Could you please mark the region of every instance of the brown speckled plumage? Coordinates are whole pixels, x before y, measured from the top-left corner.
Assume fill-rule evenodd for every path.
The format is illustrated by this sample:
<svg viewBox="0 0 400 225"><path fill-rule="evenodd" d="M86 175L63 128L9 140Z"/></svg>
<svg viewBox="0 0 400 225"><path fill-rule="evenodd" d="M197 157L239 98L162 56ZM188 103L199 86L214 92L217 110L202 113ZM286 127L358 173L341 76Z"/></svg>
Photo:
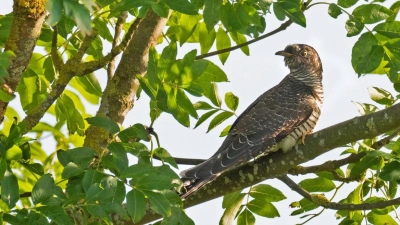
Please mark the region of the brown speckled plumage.
<svg viewBox="0 0 400 225"><path fill-rule="evenodd" d="M180 197L185 198L195 191L214 179L223 172L238 166L253 159L258 156L279 150L287 151L291 149L299 139L304 139L305 135L311 133L319 117L323 99L322 76L322 64L317 53L312 47L302 44L293 44L286 47L284 51L280 51L275 54L284 56L285 64L289 67L290 72L279 84L265 92L252 103L235 121L228 135L216 153L206 161L192 168L181 172L182 179L184 183L185 189Z"/></svg>

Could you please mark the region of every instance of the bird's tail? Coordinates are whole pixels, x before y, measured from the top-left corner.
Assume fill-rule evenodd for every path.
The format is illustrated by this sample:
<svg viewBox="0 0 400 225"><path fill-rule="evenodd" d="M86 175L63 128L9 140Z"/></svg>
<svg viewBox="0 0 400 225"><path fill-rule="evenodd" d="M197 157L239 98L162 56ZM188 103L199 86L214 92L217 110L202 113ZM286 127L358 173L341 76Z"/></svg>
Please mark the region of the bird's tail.
<svg viewBox="0 0 400 225"><path fill-rule="evenodd" d="M186 199L188 197L196 191L204 186L213 180L218 176L216 175L205 178L189 178L183 177L181 178L183 182L183 186L182 190L183 192L179 194L182 199Z"/></svg>

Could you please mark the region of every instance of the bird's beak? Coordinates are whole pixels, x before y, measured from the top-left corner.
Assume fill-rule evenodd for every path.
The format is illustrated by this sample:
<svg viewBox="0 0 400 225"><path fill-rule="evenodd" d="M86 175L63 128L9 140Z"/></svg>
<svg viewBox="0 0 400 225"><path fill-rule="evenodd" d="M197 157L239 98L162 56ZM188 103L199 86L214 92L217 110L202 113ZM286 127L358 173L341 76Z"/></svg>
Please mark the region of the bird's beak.
<svg viewBox="0 0 400 225"><path fill-rule="evenodd" d="M279 51L274 54L276 55L280 55L286 57L287 57L294 56L292 55L294 54L283 51Z"/></svg>

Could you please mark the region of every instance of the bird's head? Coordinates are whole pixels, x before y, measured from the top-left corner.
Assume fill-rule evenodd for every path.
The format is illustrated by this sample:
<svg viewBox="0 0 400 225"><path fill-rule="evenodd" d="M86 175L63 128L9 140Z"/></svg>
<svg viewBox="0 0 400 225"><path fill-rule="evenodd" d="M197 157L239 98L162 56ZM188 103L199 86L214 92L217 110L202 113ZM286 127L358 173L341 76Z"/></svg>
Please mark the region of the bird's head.
<svg viewBox="0 0 400 225"><path fill-rule="evenodd" d="M291 72L306 72L307 74L311 74L322 75L322 64L318 54L314 48L310 46L303 44L293 44L287 46L283 51L279 51L274 54L284 56L285 63L289 68Z"/></svg>

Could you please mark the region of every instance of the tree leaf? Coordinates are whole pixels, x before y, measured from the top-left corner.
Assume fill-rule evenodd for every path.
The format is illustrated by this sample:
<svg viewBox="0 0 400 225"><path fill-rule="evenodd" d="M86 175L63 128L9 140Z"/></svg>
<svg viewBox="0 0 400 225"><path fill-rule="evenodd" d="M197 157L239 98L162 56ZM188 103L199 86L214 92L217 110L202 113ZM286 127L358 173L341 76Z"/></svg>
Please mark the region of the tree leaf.
<svg viewBox="0 0 400 225"><path fill-rule="evenodd" d="M4 78L7 78L9 75L7 70L11 63L11 59L16 56L15 55L12 51L8 50L4 52L0 52L0 82L4 83ZM5 93L7 92L2 91L3 95L9 96L7 99L10 99L10 94ZM1 19L0 21L1 23ZM2 25L3 27L3 24Z"/></svg>
<svg viewBox="0 0 400 225"><path fill-rule="evenodd" d="M195 103L194 102L193 107L197 110L207 110L214 109L211 105L206 102L202 101L200 101Z"/></svg>
<svg viewBox="0 0 400 225"><path fill-rule="evenodd" d="M157 213L165 217L169 216L171 213L171 206L169 202L165 196L164 194L149 191L145 191L145 193L147 196L150 202L150 207Z"/></svg>
<svg viewBox="0 0 400 225"><path fill-rule="evenodd" d="M84 33L89 34L91 31L91 20L89 11L85 6L81 4L77 1L67 0L63 0L63 6L65 15L66 15L75 21L77 25Z"/></svg>
<svg viewBox="0 0 400 225"><path fill-rule="evenodd" d="M230 32L230 35L234 42L238 45L242 44L247 42L247 41L246 37L242 34L238 32ZM249 51L249 47L250 46L246 45L240 48L243 53L248 56L250 55Z"/></svg>
<svg viewBox="0 0 400 225"><path fill-rule="evenodd" d="M373 30L389 38L400 38L400 21L390 21L392 22L387 22L381 23L377 25L373 28Z"/></svg>
<svg viewBox="0 0 400 225"><path fill-rule="evenodd" d="M197 8L191 3L187 0L163 0L171 9L182 13L184 14L193 15L197 15L198 13Z"/></svg>
<svg viewBox="0 0 400 225"><path fill-rule="evenodd" d="M207 30L210 31L212 30L219 20L220 9L222 4L223 0L205 0L204 3L204 8L203 15L204 21L206 25Z"/></svg>
<svg viewBox="0 0 400 225"><path fill-rule="evenodd" d="M400 9L400 2L398 1L397 1L390 7L390 11L391 9L394 13L393 15L386 19L386 21L394 21Z"/></svg>
<svg viewBox="0 0 400 225"><path fill-rule="evenodd" d="M181 208L173 207L171 207L171 215L163 219L162 223L160 224L165 225L174 225L179 224L190 225L194 225L194 224L193 220L189 218Z"/></svg>
<svg viewBox="0 0 400 225"><path fill-rule="evenodd" d="M384 54L384 50L382 46L378 45L378 41L372 33L368 32L360 36L359 40L355 44L352 50L352 64L354 69L359 75L371 72L379 66L383 58Z"/></svg>
<svg viewBox="0 0 400 225"><path fill-rule="evenodd" d="M246 204L247 208L250 210L254 213L261 216L269 218L279 217L280 215L278 211L273 204L269 202L262 199L254 199L252 200Z"/></svg>
<svg viewBox="0 0 400 225"><path fill-rule="evenodd" d="M194 128L196 128L200 125L206 120L210 117L217 112L219 111L217 110L212 110L206 113L201 116L200 117L197 122Z"/></svg>
<svg viewBox="0 0 400 225"><path fill-rule="evenodd" d="M162 148L157 148L153 150L153 153L157 156L162 160L168 163L175 168L178 169L178 165L176 164L175 160L166 149Z"/></svg>
<svg viewBox="0 0 400 225"><path fill-rule="evenodd" d="M232 112L221 112L221 113L214 117L210 123L207 131L208 132L210 131L223 122L227 119L234 115Z"/></svg>
<svg viewBox="0 0 400 225"><path fill-rule="evenodd" d="M236 111L237 108L239 104L239 98L232 93L233 92L227 92L225 95L225 102L228 108L234 111Z"/></svg>
<svg viewBox="0 0 400 225"><path fill-rule="evenodd" d="M359 112L361 115L365 115L379 111L379 109L375 106L371 104L363 103L353 102L357 107Z"/></svg>
<svg viewBox="0 0 400 225"><path fill-rule="evenodd" d="M269 185L265 184L259 184L257 185L252 187L249 192L250 196L256 199L259 199L264 200L270 202L277 202L286 199L285 195L279 190Z"/></svg>
<svg viewBox="0 0 400 225"><path fill-rule="evenodd" d="M381 5L375 4L363 4L354 9L352 15L363 23L366 24L370 24L378 22L387 18L394 14L392 11Z"/></svg>
<svg viewBox="0 0 400 225"><path fill-rule="evenodd" d="M53 196L55 187L54 180L51 175L52 174L45 174L43 175L42 175L34 186L32 190L32 200L34 204L37 204L48 200Z"/></svg>
<svg viewBox="0 0 400 225"><path fill-rule="evenodd" d="M71 162L67 164L67 165L64 169L61 175L63 179L64 178L65 179L80 175L81 174L85 171L73 162Z"/></svg>
<svg viewBox="0 0 400 225"><path fill-rule="evenodd" d="M198 27L199 25L199 41L201 50L201 54L205 54L209 52L215 41L216 37L216 33L214 28L208 30L205 23L203 22L199 22Z"/></svg>
<svg viewBox="0 0 400 225"><path fill-rule="evenodd" d="M53 205L49 206L46 206L37 208L37 210L41 212L55 223L59 225L72 225L71 219L70 218L62 207L58 205Z"/></svg>
<svg viewBox="0 0 400 225"><path fill-rule="evenodd" d="M278 12L279 12L283 11L287 17L289 17L293 22L298 24L303 27L306 27L306 19L302 10L301 9L300 4L297 4L291 1L279 1L273 3L274 9L275 14L277 15L275 9L275 8L279 8ZM278 13L279 17L278 19L282 18L281 13Z"/></svg>
<svg viewBox="0 0 400 225"><path fill-rule="evenodd" d="M136 138L138 138L145 141L149 141L150 139L149 135L146 129L143 125L138 123L139 124L134 124L134 125L125 129L118 133L118 137L120 138L122 142L128 143L132 140Z"/></svg>
<svg viewBox="0 0 400 225"><path fill-rule="evenodd" d="M17 178L14 174L8 171L7 171L1 184L1 198L7 205L10 209L14 208L16 204L19 200L19 187L18 183Z"/></svg>
<svg viewBox="0 0 400 225"><path fill-rule="evenodd" d="M228 135L230 130L232 126L233 125L228 125L228 126L224 128L221 132L219 137L223 137Z"/></svg>
<svg viewBox="0 0 400 225"><path fill-rule="evenodd" d="M370 97L372 100L380 104L387 105L392 105L396 100L391 94L391 93L381 88L375 87L369 87L368 89Z"/></svg>
<svg viewBox="0 0 400 225"><path fill-rule="evenodd" d="M342 14L342 11L340 7L337 7L339 6L333 3L332 2L329 6L328 10L328 14L332 17L336 19L336 17L337 19L339 15Z"/></svg>
<svg viewBox="0 0 400 225"><path fill-rule="evenodd" d="M85 125L82 116L76 108L71 98L70 98L66 95L62 95L57 99L56 106L56 116L59 122L60 121L67 121L67 126L70 133L73 133L77 132L80 136L84 135L84 129Z"/></svg>
<svg viewBox="0 0 400 225"><path fill-rule="evenodd" d="M238 225L254 225L256 220L254 216L249 210L246 209L242 211L238 217L237 224Z"/></svg>
<svg viewBox="0 0 400 225"><path fill-rule="evenodd" d="M117 123L107 117L92 117L90 118L86 118L87 122L92 125L98 127L102 128L107 131L111 134L114 134L120 131L120 129Z"/></svg>
<svg viewBox="0 0 400 225"><path fill-rule="evenodd" d="M86 171L84 176L82 180L82 186L85 191L86 192L92 185L96 183L100 183L102 179L104 176L105 175L96 170L89 170L87 171Z"/></svg>
<svg viewBox="0 0 400 225"><path fill-rule="evenodd" d="M387 153L385 153L381 151L373 151L368 153L367 154L367 155L362 158L359 162L355 163L355 164L351 170L350 175L352 178L360 175L364 173L367 169L377 165L380 163L382 156L383 158L387 157Z"/></svg>
<svg viewBox="0 0 400 225"><path fill-rule="evenodd" d="M245 196L245 194L239 191L224 195L223 200L222 207L225 209L219 223L221 225L228 225L232 224L236 216L240 209L243 200Z"/></svg>
<svg viewBox="0 0 400 225"><path fill-rule="evenodd" d="M273 10L275 15L278 20L283 21L285 18L285 13L283 9L277 2L273 2Z"/></svg>
<svg viewBox="0 0 400 225"><path fill-rule="evenodd" d="M345 8L348 8L354 5L359 1L357 0L338 0L338 5L339 5Z"/></svg>
<svg viewBox="0 0 400 225"><path fill-rule="evenodd" d="M223 50L221 49L226 49L231 47L231 41L228 34L226 32L222 27L219 27L216 36L216 47L218 51ZM218 56L219 58L223 65L226 61L230 53L231 52L224 52L226 53L218 54Z"/></svg>
<svg viewBox="0 0 400 225"><path fill-rule="evenodd" d="M347 35L347 37L350 37L355 36L361 33L364 28L364 24L357 19L352 16L349 16L349 18L346 22L346 23L345 27L348 32Z"/></svg>
<svg viewBox="0 0 400 225"><path fill-rule="evenodd" d="M46 10L50 13L48 18L47 19L47 23L51 26L55 26L60 20L62 16L63 4L62 6L63 2L61 1L47 1L46 4Z"/></svg>
<svg viewBox="0 0 400 225"><path fill-rule="evenodd" d="M397 225L398 223L389 215L379 215L373 212L369 212L367 215L367 219L371 224L378 225Z"/></svg>
<svg viewBox="0 0 400 225"><path fill-rule="evenodd" d="M335 184L330 180L325 178L319 177L316 178L306 179L300 182L299 185L306 190L310 192L328 192L336 188Z"/></svg>
<svg viewBox="0 0 400 225"><path fill-rule="evenodd" d="M380 178L387 181L396 181L400 180L400 162L396 161L392 161L392 162L386 164L379 175Z"/></svg>

